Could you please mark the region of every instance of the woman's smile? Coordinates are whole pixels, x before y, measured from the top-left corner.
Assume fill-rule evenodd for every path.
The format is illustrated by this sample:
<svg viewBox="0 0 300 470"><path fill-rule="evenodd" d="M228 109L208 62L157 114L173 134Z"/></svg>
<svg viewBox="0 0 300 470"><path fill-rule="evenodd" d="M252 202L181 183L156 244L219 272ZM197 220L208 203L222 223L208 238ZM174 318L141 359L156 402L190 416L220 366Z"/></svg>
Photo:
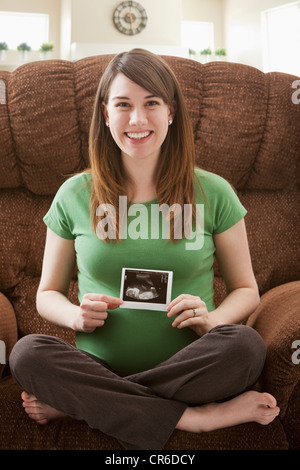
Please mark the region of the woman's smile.
<svg viewBox="0 0 300 470"><path fill-rule="evenodd" d="M126 132L125 134L126 136L134 141L141 141L145 139L151 135L152 133L152 131L145 131L141 132Z"/></svg>

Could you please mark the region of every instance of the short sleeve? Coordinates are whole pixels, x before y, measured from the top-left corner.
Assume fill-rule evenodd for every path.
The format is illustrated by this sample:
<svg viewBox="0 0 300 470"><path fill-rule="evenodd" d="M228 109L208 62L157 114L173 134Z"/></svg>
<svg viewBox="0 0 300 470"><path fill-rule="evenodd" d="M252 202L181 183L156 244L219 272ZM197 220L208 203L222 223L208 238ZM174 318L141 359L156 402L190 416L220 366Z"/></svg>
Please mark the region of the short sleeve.
<svg viewBox="0 0 300 470"><path fill-rule="evenodd" d="M212 222L212 226L211 229L212 233L218 234L223 232L230 228L247 215L247 211L240 201L238 196L233 188L228 181L218 175L207 172L203 172L200 175L200 180L208 204L208 208Z"/></svg>
<svg viewBox="0 0 300 470"><path fill-rule="evenodd" d="M71 240L75 238L72 232L70 220L70 214L68 214L67 205L68 207L68 195L66 189L67 189L65 184L63 184L56 194L53 200L49 210L46 214L43 219L44 223L55 233L61 237L67 239Z"/></svg>
<svg viewBox="0 0 300 470"><path fill-rule="evenodd" d="M218 200L218 204L217 209L215 213L214 228L214 233L218 234L223 232L230 228L238 222L245 216L247 212L245 208L240 201L236 193L232 187L227 181L223 180L222 185L222 191Z"/></svg>

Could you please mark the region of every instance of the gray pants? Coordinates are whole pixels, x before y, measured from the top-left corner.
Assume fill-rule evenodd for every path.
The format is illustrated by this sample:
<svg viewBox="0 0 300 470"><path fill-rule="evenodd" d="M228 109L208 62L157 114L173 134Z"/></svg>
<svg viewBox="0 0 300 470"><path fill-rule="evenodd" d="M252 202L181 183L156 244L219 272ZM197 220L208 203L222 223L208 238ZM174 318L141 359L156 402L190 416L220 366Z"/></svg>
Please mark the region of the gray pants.
<svg viewBox="0 0 300 470"><path fill-rule="evenodd" d="M257 380L263 368L266 352L264 342L256 331L249 327L241 325L222 325L215 328L177 353L166 361L149 370L125 377L121 377L112 372L97 358L77 349L58 338L44 335L28 335L17 342L10 356L10 367L13 376L22 389L36 396L38 400L47 404L75 419L86 421L88 425L116 438L127 449L157 450L162 449L187 406L191 406L228 399L250 388Z"/></svg>

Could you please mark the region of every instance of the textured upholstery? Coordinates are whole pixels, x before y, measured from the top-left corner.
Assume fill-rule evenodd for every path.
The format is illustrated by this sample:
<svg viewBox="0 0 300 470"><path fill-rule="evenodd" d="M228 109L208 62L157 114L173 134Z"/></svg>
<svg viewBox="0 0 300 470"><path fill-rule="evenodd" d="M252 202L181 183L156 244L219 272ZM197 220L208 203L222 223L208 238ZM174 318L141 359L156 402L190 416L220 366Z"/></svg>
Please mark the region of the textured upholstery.
<svg viewBox="0 0 300 470"><path fill-rule="evenodd" d="M198 166L222 175L234 186L248 211L246 221L253 266L262 297L261 304L248 322L261 333L268 347L266 366L257 387L274 393L282 410L280 417L266 427L253 423L201 435L175 431L166 445L166 449L277 449L300 448L300 403L299 392L300 365L292 364L292 342L300 338L299 221L300 106L292 103L292 83L297 77L279 73L265 74L254 68L239 64L217 62L203 65L186 59L166 57L183 87L194 129ZM63 61L45 61L26 64L11 73L0 71L0 293L0 339L9 342L8 355L16 338L31 333L55 334L73 343L74 335L43 320L36 312L35 297L41 270L46 229L42 220L57 190L65 178L88 167L88 135L93 103L99 79L111 56L96 56L75 62ZM0 449L116 449L121 447L115 440L70 419L41 428L27 417L22 408L19 389L10 376L7 366L0 387ZM216 266L216 302L220 302L226 292ZM70 291L70 299L77 302L77 282L75 272Z"/></svg>

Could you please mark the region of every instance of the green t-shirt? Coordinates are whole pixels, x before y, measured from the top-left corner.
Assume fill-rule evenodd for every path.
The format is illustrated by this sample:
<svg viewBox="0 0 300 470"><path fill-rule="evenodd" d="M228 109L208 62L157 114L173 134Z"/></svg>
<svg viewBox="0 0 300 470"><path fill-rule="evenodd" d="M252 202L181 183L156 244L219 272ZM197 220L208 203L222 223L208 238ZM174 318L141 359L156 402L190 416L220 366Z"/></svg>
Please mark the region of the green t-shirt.
<svg viewBox="0 0 300 470"><path fill-rule="evenodd" d="M213 267L215 247L212 235L225 231L245 216L246 212L229 183L219 176L202 170L195 170L195 174L200 178L205 197L199 191L196 201L199 207L204 207L204 230L201 244L193 244L193 239L183 239L171 242L168 237L157 238L157 230L151 230L151 206L159 204L156 200L140 204L131 204L127 224L127 233L121 241L104 242L92 230L90 216L90 174L83 173L70 178L59 189L44 220L47 226L62 238L74 239L78 271L79 300L87 293L97 293L120 297L121 278L122 268L132 268L169 271L173 271L172 299L183 293L199 296L206 304L209 311L214 310ZM174 319L167 317L167 312L152 310L119 308L109 311L104 325L91 333L76 332L76 343L78 348L93 354L106 362L109 368L118 374L124 376L148 369L165 360L199 337L190 328L178 329L170 326ZM149 219L143 226L142 217Z"/></svg>

